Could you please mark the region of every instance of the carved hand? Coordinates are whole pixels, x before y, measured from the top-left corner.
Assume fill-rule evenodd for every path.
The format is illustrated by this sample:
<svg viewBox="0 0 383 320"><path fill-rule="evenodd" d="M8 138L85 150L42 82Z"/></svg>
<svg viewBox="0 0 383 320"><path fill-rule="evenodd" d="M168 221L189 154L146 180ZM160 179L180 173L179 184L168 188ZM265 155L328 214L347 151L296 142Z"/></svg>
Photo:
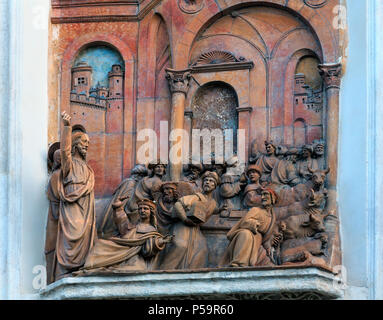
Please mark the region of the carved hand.
<svg viewBox="0 0 383 320"><path fill-rule="evenodd" d="M63 114L61 114L64 126L70 126L71 118L65 111L63 112L61 113Z"/></svg>
<svg viewBox="0 0 383 320"><path fill-rule="evenodd" d="M228 210L228 205L227 204L223 204L219 209L219 213L220 212Z"/></svg>
<svg viewBox="0 0 383 320"><path fill-rule="evenodd" d="M165 236L166 237L160 238L158 240L158 244L161 246L167 243L169 243L173 241L174 235L171 235L169 234Z"/></svg>
<svg viewBox="0 0 383 320"><path fill-rule="evenodd" d="M169 243L173 241L174 237L174 234L170 234L166 235L163 239L164 244L165 243Z"/></svg>
<svg viewBox="0 0 383 320"><path fill-rule="evenodd" d="M122 200L121 202L121 199L120 199L116 201L112 204L113 209L117 209L119 208L124 204Z"/></svg>

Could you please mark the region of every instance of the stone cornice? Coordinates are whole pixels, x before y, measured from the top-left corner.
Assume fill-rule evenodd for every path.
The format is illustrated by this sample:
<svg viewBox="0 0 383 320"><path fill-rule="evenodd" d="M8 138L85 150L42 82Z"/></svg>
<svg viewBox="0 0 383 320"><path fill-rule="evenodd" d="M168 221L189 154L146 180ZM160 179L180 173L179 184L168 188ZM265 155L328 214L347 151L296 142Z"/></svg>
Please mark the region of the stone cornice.
<svg viewBox="0 0 383 320"><path fill-rule="evenodd" d="M191 72L194 73L218 72L223 71L228 71L252 69L254 67L254 63L251 61L245 61L243 62L236 62L224 63L216 64L196 65L191 67Z"/></svg>
<svg viewBox="0 0 383 320"><path fill-rule="evenodd" d="M174 271L164 271L145 273L141 272L119 273L101 273L96 276L65 278L50 285L40 292L40 298L45 299L107 299L156 299L160 298L171 299L187 298L192 299L286 299L296 300L311 299L335 299L343 297L344 292L333 284L337 280L334 274L321 268L312 267L308 268L279 268L272 270L265 268L259 268L202 269L191 271L180 270Z"/></svg>
<svg viewBox="0 0 383 320"><path fill-rule="evenodd" d="M52 2L52 9L51 24L78 23L105 22L121 22L138 21L144 18L153 8L159 4L162 0L138 0L102 1L86 0L75 3L64 0L57 0ZM81 11L78 16L73 14L73 9L77 9L75 8L82 9L89 8L89 15L85 9ZM92 11L93 8L97 8L97 11ZM114 9L112 10L106 10L108 9Z"/></svg>

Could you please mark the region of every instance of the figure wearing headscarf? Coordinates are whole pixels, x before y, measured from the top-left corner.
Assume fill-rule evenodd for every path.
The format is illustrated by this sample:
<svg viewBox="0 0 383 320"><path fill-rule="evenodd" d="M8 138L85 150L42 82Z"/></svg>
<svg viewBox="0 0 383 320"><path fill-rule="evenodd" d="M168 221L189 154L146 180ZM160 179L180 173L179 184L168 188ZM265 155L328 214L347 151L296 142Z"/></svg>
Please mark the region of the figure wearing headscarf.
<svg viewBox="0 0 383 320"><path fill-rule="evenodd" d="M83 132L74 132L72 135L72 129L70 123L70 117L64 110L62 117L64 124L60 142L61 150L61 174L59 177L58 189L60 197L60 204L57 239L56 252L57 260L56 279L66 276L82 267L89 252L92 248L97 235L96 232L96 224L94 192L94 175L93 171L86 162L86 156L89 143L89 136Z"/></svg>
<svg viewBox="0 0 383 320"><path fill-rule="evenodd" d="M120 200L123 201L123 207L126 213L129 210L127 205L129 201L133 196L136 186L144 177L148 175L148 169L143 165L139 164L132 169L130 177L122 181L115 191L108 205L105 210L102 222L99 229L101 231L99 236L103 238L108 238L117 234L117 227L114 223L113 214L113 203L114 203Z"/></svg>
<svg viewBox="0 0 383 320"><path fill-rule="evenodd" d="M200 225L207 221L213 214L219 212L217 203L214 199L212 194L219 183L218 173L206 171L203 176L203 192L193 195L185 196L179 199L174 206L174 212L178 220L169 231L174 235L173 242L167 247L162 255L164 258L160 263L160 270L185 269L194 269L207 267L208 263L208 253L207 242L200 229Z"/></svg>
<svg viewBox="0 0 383 320"><path fill-rule="evenodd" d="M172 240L172 236L162 236L157 230L156 215L156 204L148 199L143 199L137 203L139 215L139 220L136 225L132 225L128 219L124 210L122 201L114 203L114 218L119 230L119 236L106 239L98 239L87 259L82 272L87 273L97 272L103 270L119 272L124 271L131 271L152 270L155 265L155 260L157 253L164 249L166 244Z"/></svg>
<svg viewBox="0 0 383 320"><path fill-rule="evenodd" d="M219 264L221 266L239 267L258 266L264 266L273 265L270 258L272 255L272 246L270 245L274 239L275 216L273 212L272 207L277 200L277 194L271 189L263 189L261 194L262 200L262 208L254 207L236 224L232 228L226 235L230 242Z"/></svg>

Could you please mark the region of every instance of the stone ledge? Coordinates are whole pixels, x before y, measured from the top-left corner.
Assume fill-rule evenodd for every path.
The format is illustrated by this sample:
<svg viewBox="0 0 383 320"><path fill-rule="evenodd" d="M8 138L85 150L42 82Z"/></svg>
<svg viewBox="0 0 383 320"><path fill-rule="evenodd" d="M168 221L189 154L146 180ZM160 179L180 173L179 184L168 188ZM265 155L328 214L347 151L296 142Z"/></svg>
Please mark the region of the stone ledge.
<svg viewBox="0 0 383 320"><path fill-rule="evenodd" d="M251 268L247 269L233 269L215 270L209 269L190 272L162 272L99 275L99 276L74 277L62 279L50 285L40 292L40 298L49 300L82 299L203 299L342 299L345 294L333 285L335 277L331 272L313 267L309 268L298 268L263 270Z"/></svg>

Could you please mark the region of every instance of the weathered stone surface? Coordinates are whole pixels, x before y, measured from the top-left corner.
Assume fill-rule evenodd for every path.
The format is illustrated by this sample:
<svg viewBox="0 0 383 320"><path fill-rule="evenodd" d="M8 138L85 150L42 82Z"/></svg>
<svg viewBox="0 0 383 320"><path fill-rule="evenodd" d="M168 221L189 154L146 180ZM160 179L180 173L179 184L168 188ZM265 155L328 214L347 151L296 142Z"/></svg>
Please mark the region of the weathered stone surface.
<svg viewBox="0 0 383 320"><path fill-rule="evenodd" d="M240 270L225 270L215 271L207 269L191 273L183 272L154 272L146 274L128 274L109 276L102 276L67 278L50 285L39 293L42 299L56 300L75 299L156 299L160 298L173 299L286 299L339 299L343 297L343 292L334 285L334 275L324 270L313 268L299 269L257 270L252 269Z"/></svg>

